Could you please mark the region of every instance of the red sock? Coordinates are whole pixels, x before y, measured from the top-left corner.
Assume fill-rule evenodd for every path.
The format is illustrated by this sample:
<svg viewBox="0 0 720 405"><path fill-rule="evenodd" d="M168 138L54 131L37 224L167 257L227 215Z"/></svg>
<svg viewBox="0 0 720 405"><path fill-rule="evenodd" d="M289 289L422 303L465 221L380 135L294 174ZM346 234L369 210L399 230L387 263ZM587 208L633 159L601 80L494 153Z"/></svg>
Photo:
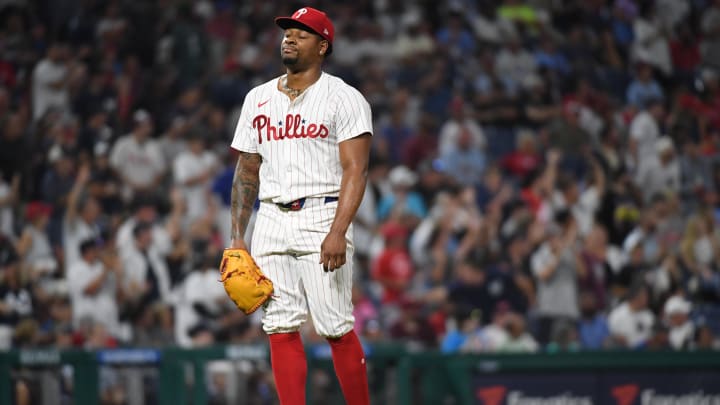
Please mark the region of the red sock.
<svg viewBox="0 0 720 405"><path fill-rule="evenodd" d="M327 339L332 349L332 355L335 371L345 398L347 405L369 405L369 392L368 388L366 364L364 353L362 347L358 338L354 331L352 331L337 339Z"/></svg>
<svg viewBox="0 0 720 405"><path fill-rule="evenodd" d="M307 372L307 362L302 341L299 332L285 333L270 334L269 336L271 355L271 362L273 374L280 402L283 405L305 405L306 401L305 392Z"/></svg>

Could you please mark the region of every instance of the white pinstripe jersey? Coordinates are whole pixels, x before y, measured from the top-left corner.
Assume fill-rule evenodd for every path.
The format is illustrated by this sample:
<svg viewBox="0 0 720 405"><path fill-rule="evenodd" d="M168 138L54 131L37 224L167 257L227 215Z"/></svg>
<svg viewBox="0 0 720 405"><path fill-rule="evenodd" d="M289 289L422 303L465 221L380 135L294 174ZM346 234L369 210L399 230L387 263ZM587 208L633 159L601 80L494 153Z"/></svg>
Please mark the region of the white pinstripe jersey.
<svg viewBox="0 0 720 405"><path fill-rule="evenodd" d="M370 106L359 92L339 78L323 72L318 80L293 101L277 88L279 77L256 87L247 94L244 102L231 146L238 151L261 154L263 160L260 170L259 200L280 203L287 203L303 197L338 196L343 171L340 163L338 143L366 133L372 133L372 122Z"/></svg>

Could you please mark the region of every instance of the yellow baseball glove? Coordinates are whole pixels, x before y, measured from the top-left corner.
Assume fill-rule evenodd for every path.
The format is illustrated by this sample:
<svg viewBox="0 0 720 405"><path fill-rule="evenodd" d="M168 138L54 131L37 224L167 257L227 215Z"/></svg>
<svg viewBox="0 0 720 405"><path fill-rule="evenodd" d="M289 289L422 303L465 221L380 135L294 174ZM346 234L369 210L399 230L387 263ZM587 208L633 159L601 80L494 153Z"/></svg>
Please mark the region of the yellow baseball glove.
<svg viewBox="0 0 720 405"><path fill-rule="evenodd" d="M265 276L247 250L238 248L228 248L224 250L222 260L220 266L221 278L226 292L240 310L247 314L251 314L267 301L271 296L273 292L273 286L272 281Z"/></svg>

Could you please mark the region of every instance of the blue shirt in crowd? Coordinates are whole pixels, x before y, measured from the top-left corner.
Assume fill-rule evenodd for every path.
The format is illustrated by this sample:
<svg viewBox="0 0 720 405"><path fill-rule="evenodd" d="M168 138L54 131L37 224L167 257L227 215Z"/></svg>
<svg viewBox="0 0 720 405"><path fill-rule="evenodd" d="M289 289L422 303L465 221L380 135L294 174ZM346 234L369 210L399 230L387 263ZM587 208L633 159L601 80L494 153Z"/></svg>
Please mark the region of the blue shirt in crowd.
<svg viewBox="0 0 720 405"><path fill-rule="evenodd" d="M601 315L598 315L593 318L588 320L583 319L579 323L579 335L581 344L584 349L602 349L605 341L609 337L610 333L607 321L605 317Z"/></svg>

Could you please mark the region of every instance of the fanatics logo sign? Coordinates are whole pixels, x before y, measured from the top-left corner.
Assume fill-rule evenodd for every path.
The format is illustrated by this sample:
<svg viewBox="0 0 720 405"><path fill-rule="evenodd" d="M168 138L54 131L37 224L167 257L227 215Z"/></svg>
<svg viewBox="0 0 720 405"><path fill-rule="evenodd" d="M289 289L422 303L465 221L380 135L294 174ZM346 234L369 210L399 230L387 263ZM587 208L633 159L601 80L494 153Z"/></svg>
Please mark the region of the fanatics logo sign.
<svg viewBox="0 0 720 405"><path fill-rule="evenodd" d="M634 404L640 390L639 386L636 384L627 384L613 387L611 391L612 395L615 399L617 405L630 405Z"/></svg>
<svg viewBox="0 0 720 405"><path fill-rule="evenodd" d="M477 397L481 400L484 405L501 405L506 396L507 388L503 386L492 386L483 388L477 390Z"/></svg>
<svg viewBox="0 0 720 405"><path fill-rule="evenodd" d="M521 390L509 389L505 386L499 385L480 388L476 392L477 398L482 405L594 405L595 403L590 396L573 394L572 392L565 392L557 394L543 395L526 393Z"/></svg>
<svg viewBox="0 0 720 405"><path fill-rule="evenodd" d="M664 372L653 370L626 373L615 369L591 372L587 371L571 373L558 372L554 373L541 372L533 373L499 373L495 375L481 374L476 379L476 384L473 390L475 405L720 405L720 371L701 371L689 369L681 371Z"/></svg>

